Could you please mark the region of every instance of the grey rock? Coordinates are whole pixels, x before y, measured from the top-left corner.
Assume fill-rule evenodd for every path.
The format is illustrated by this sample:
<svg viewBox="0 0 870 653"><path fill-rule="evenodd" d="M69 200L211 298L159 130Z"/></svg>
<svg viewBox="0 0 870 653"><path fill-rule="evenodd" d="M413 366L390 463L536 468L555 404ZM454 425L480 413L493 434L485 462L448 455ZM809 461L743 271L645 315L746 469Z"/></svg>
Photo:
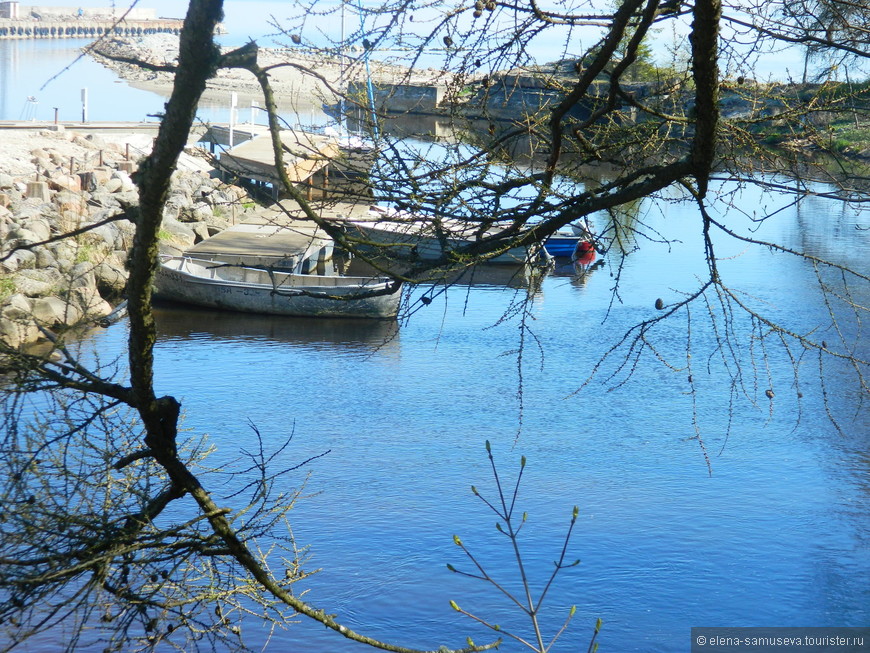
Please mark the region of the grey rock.
<svg viewBox="0 0 870 653"><path fill-rule="evenodd" d="M21 294L14 294L8 298L4 306L0 311L0 315L4 318L17 321L27 318L31 313L31 301L25 296Z"/></svg>
<svg viewBox="0 0 870 653"><path fill-rule="evenodd" d="M20 269L34 268L36 261L36 256L32 251L26 250L17 250L0 263L0 270L7 272L14 272Z"/></svg>
<svg viewBox="0 0 870 653"><path fill-rule="evenodd" d="M12 277L17 292L29 297L43 297L52 293L53 285L36 280L17 275Z"/></svg>
<svg viewBox="0 0 870 653"><path fill-rule="evenodd" d="M9 230L7 237L13 244L18 246L31 244L42 241L41 240L38 235L29 229L19 226Z"/></svg>
<svg viewBox="0 0 870 653"><path fill-rule="evenodd" d="M163 229L171 236L167 244L184 247L189 247L195 244L196 235L190 227L174 219L164 219L163 224Z"/></svg>
<svg viewBox="0 0 870 653"><path fill-rule="evenodd" d="M89 231L89 236L99 240L99 245L105 245L107 249L113 250L123 247L123 237L115 223L107 223L94 228Z"/></svg>
<svg viewBox="0 0 870 653"><path fill-rule="evenodd" d="M95 268L97 288L101 296L112 297L117 297L123 294L129 274L122 264L107 262L99 263Z"/></svg>
<svg viewBox="0 0 870 653"><path fill-rule="evenodd" d="M69 270L75 265L76 251L71 243L63 241L59 241L48 246L53 253L56 261L60 270Z"/></svg>
<svg viewBox="0 0 870 653"><path fill-rule="evenodd" d="M70 289L83 288L96 288L96 276L94 272L94 264L89 262L81 262L74 265L70 271L69 286Z"/></svg>
<svg viewBox="0 0 870 653"><path fill-rule="evenodd" d="M37 240L32 242L39 242L48 240L52 234L51 224L47 219L41 218L32 218L22 222L22 227L34 234Z"/></svg>
<svg viewBox="0 0 870 653"><path fill-rule="evenodd" d="M47 216L56 216L57 214L54 207L48 201L37 198L28 198L20 204L16 212L16 217L19 222L23 223L29 218L41 218Z"/></svg>
<svg viewBox="0 0 870 653"><path fill-rule="evenodd" d="M126 191L122 190L121 192L117 194L119 201L128 205L138 205L139 197L137 188L132 190Z"/></svg>
<svg viewBox="0 0 870 653"><path fill-rule="evenodd" d="M60 273L54 268L40 269L36 268L19 271L13 278L17 292L28 297L43 297L52 294L61 285L62 279Z"/></svg>
<svg viewBox="0 0 870 653"><path fill-rule="evenodd" d="M30 300L23 295L17 294L8 298L5 305L0 313L0 339L8 345L14 347L37 340L40 334L31 317L32 305Z"/></svg>
<svg viewBox="0 0 870 653"><path fill-rule="evenodd" d="M200 221L205 222L210 221L214 216L214 212L211 206L204 202L196 202L191 209L189 214L191 223Z"/></svg>
<svg viewBox="0 0 870 653"><path fill-rule="evenodd" d="M41 246L33 250L36 256L36 265L37 269L59 269L59 264L52 250L47 246Z"/></svg>
<svg viewBox="0 0 870 653"><path fill-rule="evenodd" d="M76 324L81 321L83 314L81 309L71 302L67 301L55 296L34 299L32 303L31 314L35 322L44 326L49 327L60 325L71 325Z"/></svg>
<svg viewBox="0 0 870 653"><path fill-rule="evenodd" d="M75 288L71 290L69 295L70 301L79 311L78 319L73 322L69 322L66 324L75 324L79 322L83 319L94 319L102 317L109 314L112 310L112 306L101 297L96 286L92 287L85 287Z"/></svg>
<svg viewBox="0 0 870 653"><path fill-rule="evenodd" d="M108 193L113 193L120 192L123 188L124 184L122 180L118 178L114 177L106 182L103 186L103 190Z"/></svg>
<svg viewBox="0 0 870 653"><path fill-rule="evenodd" d="M120 192L126 192L135 191L136 187L129 175L125 172L120 170L113 170L111 181L116 179L121 181L121 185Z"/></svg>
<svg viewBox="0 0 870 653"><path fill-rule="evenodd" d="M203 241L210 237L209 226L206 222L201 222L190 223L188 226L191 228L195 235L195 244Z"/></svg>
<svg viewBox="0 0 870 653"><path fill-rule="evenodd" d="M92 206L99 208L111 208L119 206L119 198L114 194L106 191L105 188L101 188L92 194L88 203Z"/></svg>

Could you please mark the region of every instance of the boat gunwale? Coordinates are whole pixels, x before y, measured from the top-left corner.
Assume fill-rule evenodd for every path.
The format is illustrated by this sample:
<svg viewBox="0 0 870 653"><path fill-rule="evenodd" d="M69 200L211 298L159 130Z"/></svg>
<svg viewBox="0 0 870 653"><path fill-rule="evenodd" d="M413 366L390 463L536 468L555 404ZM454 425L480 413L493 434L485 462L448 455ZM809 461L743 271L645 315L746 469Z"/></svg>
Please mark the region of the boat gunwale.
<svg viewBox="0 0 870 653"><path fill-rule="evenodd" d="M313 275L273 270L272 274L293 280L309 280L313 278L323 278L349 280L349 283L326 285L305 284L295 285L273 284L206 277L167 265L171 261L179 261L182 265L186 260L197 264L206 263L217 264L210 266L202 266L206 271L218 269L223 267L250 270L263 274L269 274L269 268L232 264L218 261L182 256L163 256L160 262L161 267L168 271L181 275L193 282L204 285L231 286L235 287L270 291L268 292L307 294L317 293L325 295L331 294L327 290L342 289L369 292L387 288L395 281L387 277Z"/></svg>

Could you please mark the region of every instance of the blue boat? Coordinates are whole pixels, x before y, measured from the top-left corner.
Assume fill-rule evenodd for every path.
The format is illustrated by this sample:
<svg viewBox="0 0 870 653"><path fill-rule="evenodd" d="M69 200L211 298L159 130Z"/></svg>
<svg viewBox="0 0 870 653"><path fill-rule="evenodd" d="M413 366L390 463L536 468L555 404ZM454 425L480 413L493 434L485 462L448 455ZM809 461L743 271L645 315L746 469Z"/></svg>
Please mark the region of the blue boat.
<svg viewBox="0 0 870 653"><path fill-rule="evenodd" d="M579 236L557 233L545 241L545 249L552 257L572 257L576 249L579 242L588 240Z"/></svg>
<svg viewBox="0 0 870 653"><path fill-rule="evenodd" d="M577 258L595 250L594 241L591 230L588 224L585 220L580 223L572 223L570 231L566 229L556 232L545 241L544 247L548 254L554 257Z"/></svg>

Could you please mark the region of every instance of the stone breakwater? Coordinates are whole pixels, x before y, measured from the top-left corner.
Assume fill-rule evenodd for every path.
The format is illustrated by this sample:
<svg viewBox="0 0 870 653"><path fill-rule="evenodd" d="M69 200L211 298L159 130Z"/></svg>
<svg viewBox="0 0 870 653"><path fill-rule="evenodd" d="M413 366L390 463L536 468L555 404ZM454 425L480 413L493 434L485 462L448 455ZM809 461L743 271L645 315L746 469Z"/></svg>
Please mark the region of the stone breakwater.
<svg viewBox="0 0 870 653"><path fill-rule="evenodd" d="M150 150L150 137L141 135L116 136L111 143L98 136L78 134L70 131L4 130L0 136L0 340L15 348L70 328L100 323L123 298L127 276L126 261L136 227L127 217L126 209L138 205L138 193L131 176L138 160ZM162 251L181 251L241 220L247 205L245 191L210 177L211 165L192 150L182 156L172 180L172 190L164 212L160 243ZM80 232L74 237L60 238L73 231Z"/></svg>
<svg viewBox="0 0 870 653"><path fill-rule="evenodd" d="M433 84L443 82L445 73L433 69L415 70L383 62L371 61L368 72L359 52L343 61L331 55L307 53L301 50L259 48L257 61L260 66L270 69L269 76L279 107L285 110L336 103L351 81L359 83L369 78L376 84ZM173 74L151 70L111 58L116 57L138 60L154 65L177 64L179 41L177 36L166 34L152 34L136 38L112 38L101 41L87 51L90 56L132 85L168 95L171 90L174 78ZM227 97L233 92L252 99L263 100L259 83L249 71L235 69L220 69L214 78L208 81L206 95L213 97Z"/></svg>

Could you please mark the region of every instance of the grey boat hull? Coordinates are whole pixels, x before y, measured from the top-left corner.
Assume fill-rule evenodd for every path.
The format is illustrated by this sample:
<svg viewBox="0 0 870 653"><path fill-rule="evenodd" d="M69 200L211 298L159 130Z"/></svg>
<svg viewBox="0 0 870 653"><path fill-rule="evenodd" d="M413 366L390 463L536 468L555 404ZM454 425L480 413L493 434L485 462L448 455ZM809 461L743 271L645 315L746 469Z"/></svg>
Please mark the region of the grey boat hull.
<svg viewBox="0 0 870 653"><path fill-rule="evenodd" d="M325 276L277 272L185 257L167 257L162 260L155 277L156 298L199 306L240 312L305 317L395 318L398 313L401 291L398 282L381 278Z"/></svg>

